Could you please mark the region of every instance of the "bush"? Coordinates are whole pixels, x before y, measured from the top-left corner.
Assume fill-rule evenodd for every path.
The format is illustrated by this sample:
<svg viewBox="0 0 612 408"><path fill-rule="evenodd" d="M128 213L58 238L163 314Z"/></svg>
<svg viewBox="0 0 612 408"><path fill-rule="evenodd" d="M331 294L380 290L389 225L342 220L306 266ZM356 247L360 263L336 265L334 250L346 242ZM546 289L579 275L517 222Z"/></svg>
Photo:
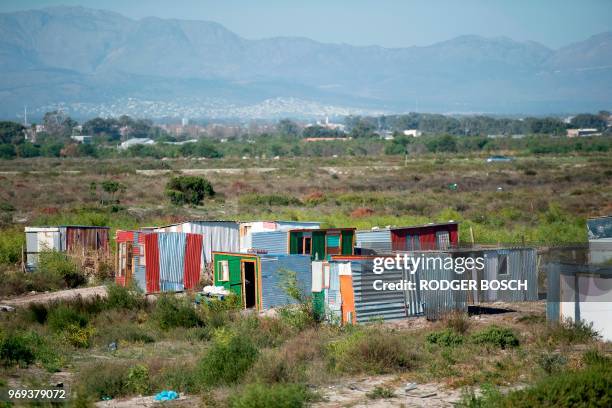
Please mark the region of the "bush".
<svg viewBox="0 0 612 408"><path fill-rule="evenodd" d="M19 333L11 333L4 336L0 341L0 359L3 366L15 366L13 365L27 366L35 361L35 355L32 343L28 337Z"/></svg>
<svg viewBox="0 0 612 408"><path fill-rule="evenodd" d="M66 305L62 304L50 310L48 314L47 322L50 329L57 333L61 332L69 328L72 330L85 327L88 323L88 318L85 314L74 309Z"/></svg>
<svg viewBox="0 0 612 408"><path fill-rule="evenodd" d="M373 390L367 393L366 394L367 397L371 399L383 399L394 398L395 394L391 388L382 386L376 386Z"/></svg>
<svg viewBox="0 0 612 408"><path fill-rule="evenodd" d="M477 344L490 345L504 349L510 347L517 347L520 343L518 338L514 332L510 329L493 325L472 335L472 341Z"/></svg>
<svg viewBox="0 0 612 408"><path fill-rule="evenodd" d="M575 372L565 372L556 376L546 377L535 385L526 389L511 392L502 398L496 405L509 408L536 407L612 407L612 369L608 366L598 366Z"/></svg>
<svg viewBox="0 0 612 408"><path fill-rule="evenodd" d="M602 354L596 349L592 349L585 352L582 359L587 366L604 365L610 364L611 358Z"/></svg>
<svg viewBox="0 0 612 408"><path fill-rule="evenodd" d="M98 401L106 397L114 398L130 394L130 390L128 387L128 380L129 366L124 363L120 363L112 362L99 362L93 363L84 368L79 374L78 378L80 387L86 395L94 396Z"/></svg>
<svg viewBox="0 0 612 408"><path fill-rule="evenodd" d="M247 385L240 393L230 398L229 402L229 406L233 408L297 408L306 406L307 403L315 399L315 395L304 386L299 384L285 384L265 385L256 383Z"/></svg>
<svg viewBox="0 0 612 408"><path fill-rule="evenodd" d="M429 333L426 337L426 341L431 344L436 344L440 346L449 347L460 345L463 343L463 336L450 329L446 329Z"/></svg>
<svg viewBox="0 0 612 408"><path fill-rule="evenodd" d="M417 358L417 354L409 350L405 342L399 334L375 330L359 330L338 341L329 345L328 356L331 368L341 372L352 373L365 373L382 374L391 372L408 370L413 367Z"/></svg>
<svg viewBox="0 0 612 408"><path fill-rule="evenodd" d="M538 365L548 374L550 374L561 371L567 363L567 359L563 355L556 353L542 353L537 359Z"/></svg>
<svg viewBox="0 0 612 408"><path fill-rule="evenodd" d="M584 343L598 338L599 334L593 328L593 324L585 321L578 321L576 322L570 319L568 319L560 323L553 323L548 326L545 333L546 337L552 340L568 344L580 343Z"/></svg>
<svg viewBox="0 0 612 408"><path fill-rule="evenodd" d="M82 327L76 324L70 324L64 329L63 335L67 342L76 347L83 348L87 348L91 345L91 340L95 333L95 328L87 326L88 327Z"/></svg>
<svg viewBox="0 0 612 408"><path fill-rule="evenodd" d="M141 308L144 304L144 299L140 293L134 288L129 288L114 284L109 284L106 289L107 291L106 306L111 309L124 309L133 310Z"/></svg>
<svg viewBox="0 0 612 408"><path fill-rule="evenodd" d="M448 314L445 318L445 323L446 327L453 330L457 333L461 334L465 334L468 330L470 326L470 322L469 317L467 313L459 312L460 311L455 311Z"/></svg>
<svg viewBox="0 0 612 408"><path fill-rule="evenodd" d="M82 285L87 281L76 264L67 254L55 251L46 251L39 254L37 270L35 273L45 277L49 277L52 281L54 277L58 282L63 282L63 286L71 288L77 287Z"/></svg>
<svg viewBox="0 0 612 408"><path fill-rule="evenodd" d="M4 229L0 231L0 264L11 265L18 263L21 259L21 254L22 248L25 244L25 239L23 229L13 228L8 229Z"/></svg>
<svg viewBox="0 0 612 408"><path fill-rule="evenodd" d="M195 176L179 176L171 179L166 186L166 195L174 205L183 205L187 204L192 205L200 205L205 197L212 197L216 194L211 183L204 178Z"/></svg>
<svg viewBox="0 0 612 408"><path fill-rule="evenodd" d="M149 371L148 367L140 364L130 368L127 374L127 388L138 394L142 395L146 395L149 391Z"/></svg>
<svg viewBox="0 0 612 408"><path fill-rule="evenodd" d="M224 338L223 335L218 335L213 342L213 344L204 357L199 361L199 375L205 385L232 384L238 382L251 367L258 357L259 352L250 338L243 336L230 335L229 338Z"/></svg>
<svg viewBox="0 0 612 408"><path fill-rule="evenodd" d="M191 303L188 299L180 299L171 295L162 295L157 301L154 316L160 327L165 330L178 327L183 327L187 328L201 326L202 322L196 311Z"/></svg>

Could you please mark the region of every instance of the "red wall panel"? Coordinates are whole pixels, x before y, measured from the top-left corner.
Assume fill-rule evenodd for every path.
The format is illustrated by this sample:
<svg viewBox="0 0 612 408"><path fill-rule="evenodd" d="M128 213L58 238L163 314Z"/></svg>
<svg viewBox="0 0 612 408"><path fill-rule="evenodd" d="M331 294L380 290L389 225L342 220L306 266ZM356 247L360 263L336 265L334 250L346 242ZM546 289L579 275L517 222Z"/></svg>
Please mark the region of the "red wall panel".
<svg viewBox="0 0 612 408"><path fill-rule="evenodd" d="M203 239L202 234L193 234L189 233L186 237L186 245L184 263L184 285L185 289L195 289L200 279L201 259Z"/></svg>
<svg viewBox="0 0 612 408"><path fill-rule="evenodd" d="M155 293L160 291L160 274L159 253L158 238L156 233L144 235L146 266L146 289L147 293Z"/></svg>

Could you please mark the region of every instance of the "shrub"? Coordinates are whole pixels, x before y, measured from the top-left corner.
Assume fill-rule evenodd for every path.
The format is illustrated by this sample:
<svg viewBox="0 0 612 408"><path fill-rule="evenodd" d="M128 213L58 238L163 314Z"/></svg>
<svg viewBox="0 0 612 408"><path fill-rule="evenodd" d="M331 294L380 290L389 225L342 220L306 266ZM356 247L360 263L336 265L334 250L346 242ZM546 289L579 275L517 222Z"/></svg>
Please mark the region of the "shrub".
<svg viewBox="0 0 612 408"><path fill-rule="evenodd" d="M84 276L79 269L77 265L67 254L55 251L43 251L39 256L38 264L36 273L43 276L54 277L63 282L65 286L72 288L83 285L86 281Z"/></svg>
<svg viewBox="0 0 612 408"><path fill-rule="evenodd" d="M535 407L608 407L612 406L612 369L608 366L598 366L575 372L564 372L560 375L546 377L533 386L526 389L511 392L502 398L497 405L510 408Z"/></svg>
<svg viewBox="0 0 612 408"><path fill-rule="evenodd" d="M561 371L561 370L567 363L567 359L563 355L556 353L543 353L537 358L537 362L540 367L548 374L550 374Z"/></svg>
<svg viewBox="0 0 612 408"><path fill-rule="evenodd" d="M13 366L15 365L26 366L34 362L35 356L33 346L29 340L28 337L23 334L17 333L9 333L0 340L0 359L3 366Z"/></svg>
<svg viewBox="0 0 612 408"><path fill-rule="evenodd" d="M408 370L413 367L417 358L416 353L410 351L399 334L375 330L367 330L365 331L356 331L345 338L330 344L327 354L331 368L341 372L352 373L367 373L382 374L391 372Z"/></svg>
<svg viewBox="0 0 612 408"><path fill-rule="evenodd" d="M187 328L200 326L202 323L191 302L187 299L180 299L171 295L162 295L157 302L154 315L160 327L165 330L177 327L183 327Z"/></svg>
<svg viewBox="0 0 612 408"><path fill-rule="evenodd" d="M611 358L602 354L596 349L592 349L585 352L582 359L584 363L588 366L603 365L610 364Z"/></svg>
<svg viewBox="0 0 612 408"><path fill-rule="evenodd" d="M450 329L445 329L443 330L429 333L426 337L426 341L431 344L435 344L446 347L451 347L463 344L463 336Z"/></svg>
<svg viewBox="0 0 612 408"><path fill-rule="evenodd" d="M80 387L86 395L90 395L99 400L106 397L115 398L129 394L128 379L129 366L124 363L110 362L99 362L93 363L85 367L79 374L78 378Z"/></svg>
<svg viewBox="0 0 612 408"><path fill-rule="evenodd" d="M205 197L212 197L216 194L211 183L204 178L195 176L179 176L171 179L166 186L166 195L174 205L183 205L187 204L192 205L200 205Z"/></svg>
<svg viewBox="0 0 612 408"><path fill-rule="evenodd" d="M74 309L66 305L62 304L50 310L47 320L50 329L55 332L58 333L71 327L73 331L75 328L82 328L86 326L88 322L88 318L85 314Z"/></svg>
<svg viewBox="0 0 612 408"><path fill-rule="evenodd" d="M259 352L250 338L243 336L230 335L229 339L224 338L220 335L213 340L213 344L204 357L199 361L199 374L204 384L211 385L226 384L230 384L238 382L257 359Z"/></svg>
<svg viewBox="0 0 612 408"><path fill-rule="evenodd" d="M127 377L127 388L138 394L143 395L147 394L149 390L149 371L148 367L140 364L132 367L128 370Z"/></svg>
<svg viewBox="0 0 612 408"><path fill-rule="evenodd" d="M491 345L497 347L504 349L510 347L515 347L519 346L519 340L515 333L510 329L493 325L472 335L472 341L477 344Z"/></svg>
<svg viewBox="0 0 612 408"><path fill-rule="evenodd" d="M371 399L385 399L392 398L396 397L394 392L391 388L382 386L376 386L373 390L367 393L366 394L367 397Z"/></svg>
<svg viewBox="0 0 612 408"><path fill-rule="evenodd" d="M593 328L593 324L585 321L575 321L568 319L560 323L553 323L547 326L547 329L545 333L546 337L553 340L568 344L581 343L587 342L598 338L599 334Z"/></svg>
<svg viewBox="0 0 612 408"><path fill-rule="evenodd" d="M447 328L451 329L460 334L465 334L468 330L470 326L470 322L469 317L467 313L459 312L460 311L455 311L448 314L445 318L445 324Z"/></svg>
<svg viewBox="0 0 612 408"><path fill-rule="evenodd" d="M304 386L299 384L284 384L266 385L255 383L248 385L238 394L230 398L229 402L229 406L233 408L298 408L306 406L307 403L315 399L315 395Z"/></svg>
<svg viewBox="0 0 612 408"><path fill-rule="evenodd" d="M8 229L3 229L0 233L0 264L13 265L20 261L22 248L25 243L23 229L13 228Z"/></svg>
<svg viewBox="0 0 612 408"><path fill-rule="evenodd" d="M95 333L95 328L89 326L85 327L82 327L77 324L69 324L64 330L63 335L67 342L76 347L83 348L87 348L91 345L91 340Z"/></svg>
<svg viewBox="0 0 612 408"><path fill-rule="evenodd" d="M106 306L111 309L127 309L132 310L141 308L144 304L144 300L141 294L134 288L129 288L114 284L109 284L106 289L107 293Z"/></svg>

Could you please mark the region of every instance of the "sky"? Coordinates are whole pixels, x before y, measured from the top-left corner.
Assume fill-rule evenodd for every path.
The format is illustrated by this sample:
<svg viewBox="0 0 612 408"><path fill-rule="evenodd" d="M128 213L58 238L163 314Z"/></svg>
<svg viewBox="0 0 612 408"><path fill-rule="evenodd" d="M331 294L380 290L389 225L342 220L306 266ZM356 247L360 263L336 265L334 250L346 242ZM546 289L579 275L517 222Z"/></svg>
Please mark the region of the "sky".
<svg viewBox="0 0 612 408"><path fill-rule="evenodd" d="M450 39L460 35L473 34L489 37L506 36L520 41L533 40L555 49L605 31L612 31L612 0L305 0L299 1L283 0L37 0L0 0L0 12L7 12L61 5L74 5L115 11L131 18L157 17L216 21L241 36L252 40L280 36L301 36L324 42L391 47L423 46Z"/></svg>

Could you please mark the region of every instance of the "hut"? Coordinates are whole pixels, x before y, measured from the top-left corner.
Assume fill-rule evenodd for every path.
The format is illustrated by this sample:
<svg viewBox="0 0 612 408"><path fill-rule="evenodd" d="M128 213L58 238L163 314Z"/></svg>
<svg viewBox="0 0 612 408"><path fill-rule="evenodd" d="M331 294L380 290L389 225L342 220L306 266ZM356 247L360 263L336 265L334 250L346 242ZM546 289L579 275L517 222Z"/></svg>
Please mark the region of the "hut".
<svg viewBox="0 0 612 408"><path fill-rule="evenodd" d="M590 264L603 264L612 260L612 216L607 216L603 217L595 217L587 219L587 227L589 247L588 260Z"/></svg>
<svg viewBox="0 0 612 408"><path fill-rule="evenodd" d="M370 230L361 230L356 232L356 247L358 252L365 255L372 254L382 254L394 251L443 250L457 247L459 243L458 230L458 222L450 221L445 223L432 223L414 226L379 228L374 228Z"/></svg>
<svg viewBox="0 0 612 408"><path fill-rule="evenodd" d="M355 228L338 228L320 229L312 228L308 229L301 228L285 231L278 231L254 233L252 237L252 241L253 251L260 253L287 254L310 255L312 260L323 260L332 255L352 255L354 252L354 238Z"/></svg>
<svg viewBox="0 0 612 408"><path fill-rule="evenodd" d="M546 312L548 321L557 322L568 320L585 322L592 325L593 329L599 333L604 341L612 341L612 297L612 267L608 265L578 264L555 262L546 265L547 275L547 305Z"/></svg>
<svg viewBox="0 0 612 408"><path fill-rule="evenodd" d="M311 261L308 255L290 255L284 254L274 255L264 254L260 255L239 253L213 252L214 278L214 286L221 286L240 297L244 308L249 309L264 310L297 302L287 294L284 285L284 280L288 270L295 274L298 286L305 295L310 293L311 283Z"/></svg>
<svg viewBox="0 0 612 408"><path fill-rule="evenodd" d="M24 269L30 271L36 269L39 259L40 253L46 251L53 251L64 252L72 256L79 257L82 261L83 267L96 269L99 263L108 260L110 255L109 240L109 227L67 225L65 226L25 227L26 245L24 256Z"/></svg>
<svg viewBox="0 0 612 408"><path fill-rule="evenodd" d="M344 292L349 293L348 299L353 299L354 306L349 305L349 309L354 309L356 323L360 323L375 319L394 320L423 315L431 320L439 319L451 311L468 311L468 306L499 301L509 302L520 301L538 301L537 254L535 248L485 248L468 250L424 251L396 252L389 255L359 255L351 256L339 255L331 256L331 260L326 262L313 262L313 282L318 282L321 274L324 278L323 286L313 285L313 298L317 313L327 315L333 311L337 318L342 310L342 322L352 321L344 314ZM374 259L388 257L394 258L399 255L422 260L416 266L412 262L410 271L395 266L386 269L381 273L374 273ZM331 285L335 278L334 271L336 267L344 270L343 274L352 276L352 295L347 285L344 291L340 286L340 296L336 298L332 296L332 304L328 303L330 298L326 285ZM475 289L464 288L449 290L428 289L420 287L422 281L446 281L459 283L467 280L476 281ZM480 285L484 281L525 281L527 286L519 289L513 288L502 289ZM481 259L481 264L465 263L468 258ZM412 281L415 287L396 286L401 282L403 286Z"/></svg>
<svg viewBox="0 0 612 408"><path fill-rule="evenodd" d="M250 222L244 222L240 223L240 252L246 253L250 252L254 252L253 241L253 233L272 232L286 232L293 229L320 229L321 222L279 221L252 221Z"/></svg>
<svg viewBox="0 0 612 408"><path fill-rule="evenodd" d="M203 238L201 234L179 232L117 231L116 236L117 247L115 263L116 267L115 280L117 284L124 286L134 283L146 293L173 292L196 289L200 279L202 248Z"/></svg>

